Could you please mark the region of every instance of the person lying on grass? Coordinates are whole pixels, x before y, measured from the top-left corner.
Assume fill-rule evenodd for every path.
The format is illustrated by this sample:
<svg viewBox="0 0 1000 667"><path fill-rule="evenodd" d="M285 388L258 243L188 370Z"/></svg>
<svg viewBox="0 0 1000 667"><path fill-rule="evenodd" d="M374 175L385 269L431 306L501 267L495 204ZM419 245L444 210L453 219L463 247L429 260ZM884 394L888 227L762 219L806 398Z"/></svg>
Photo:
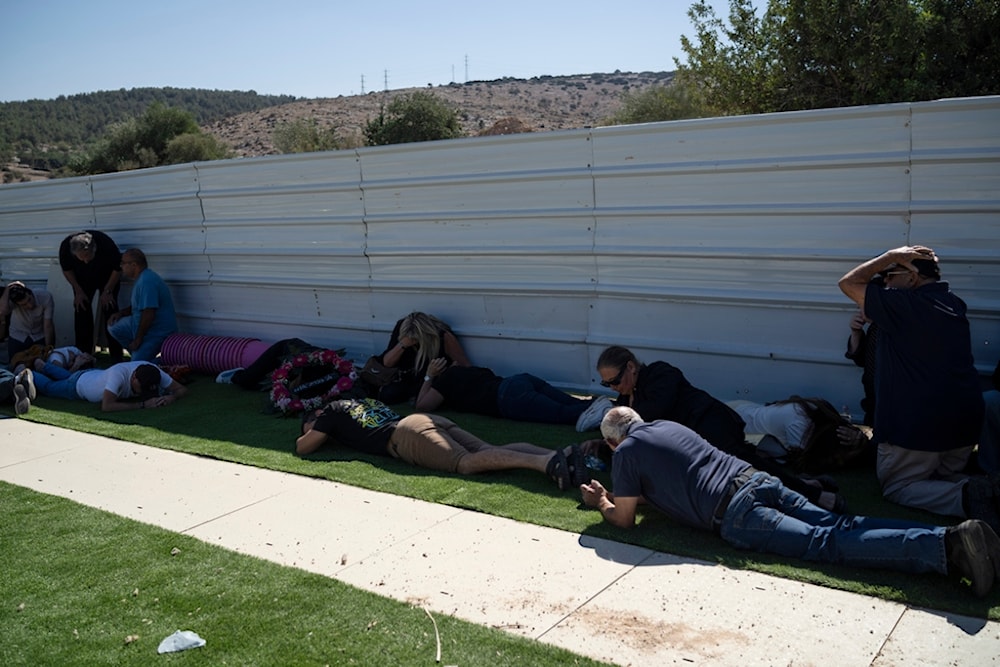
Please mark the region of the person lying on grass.
<svg viewBox="0 0 1000 667"><path fill-rule="evenodd" d="M417 395L415 408L420 411L434 410L443 405L450 409L519 421L561 424L575 424L577 432L582 432L597 428L604 413L613 406L608 398L580 399L559 390L540 378L526 373L521 373L504 378L496 375L490 368L451 364L446 358L440 357L431 361Z"/></svg>
<svg viewBox="0 0 1000 667"><path fill-rule="evenodd" d="M554 451L527 443L514 443L498 446L490 444L465 431L448 419L437 415L418 413L402 417L379 400L369 399L338 399L317 410L304 412L302 416L302 435L296 439L295 452L300 456L315 452L329 440L365 453L396 458L418 467L464 475L513 469L534 470L548 475L562 492L590 480L581 450L576 446Z"/></svg>
<svg viewBox="0 0 1000 667"><path fill-rule="evenodd" d="M73 372L56 365L37 359L35 363L34 381L38 393L45 396L76 400L80 399L101 404L101 410L105 412L164 407L185 396L187 389L158 367L142 361L116 363L107 369L86 369Z"/></svg>
<svg viewBox="0 0 1000 667"><path fill-rule="evenodd" d="M841 511L846 508L846 500L838 492L835 482L827 476L807 480L782 465L757 453L755 446L747 441L744 422L734 410L707 392L691 384L680 369L664 361L656 361L648 364L641 362L631 350L617 344L606 348L597 359L596 370L601 377L600 384L619 393L614 405L631 407L646 420L667 420L685 425L722 451L729 453L780 479L784 486L804 496L811 502L828 510ZM603 441L596 439L581 443L586 454L599 454Z"/></svg>
<svg viewBox="0 0 1000 667"><path fill-rule="evenodd" d="M672 421L643 422L638 413L629 407L615 407L602 419L601 432L613 453L613 495L596 480L580 486L584 504L599 509L605 521L621 528L633 527L639 502L647 502L679 523L714 531L734 547L821 562L888 569L911 573L935 572L967 578L976 597L986 596L1000 572L1000 537L982 520L967 520L954 527L933 526L917 522L838 514L814 505L803 496L784 487L778 479L717 448L689 428Z"/></svg>

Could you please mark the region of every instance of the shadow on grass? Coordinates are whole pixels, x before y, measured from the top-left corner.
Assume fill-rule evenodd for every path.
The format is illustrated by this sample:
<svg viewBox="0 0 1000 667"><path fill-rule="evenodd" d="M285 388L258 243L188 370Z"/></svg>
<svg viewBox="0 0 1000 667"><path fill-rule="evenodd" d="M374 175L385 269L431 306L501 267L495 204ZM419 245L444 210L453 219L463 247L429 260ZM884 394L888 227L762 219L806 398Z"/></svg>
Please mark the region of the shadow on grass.
<svg viewBox="0 0 1000 667"><path fill-rule="evenodd" d="M103 414L96 404L40 398L26 418L60 427L243 464L309 476L489 514L664 552L942 611L1000 620L1000 590L983 600L977 600L952 578L935 575L914 576L891 572L789 561L762 554L737 551L712 533L682 527L651 509L641 511L639 526L627 532L603 523L598 513L581 507L578 492L560 493L546 476L530 471L511 471L472 476L453 475L415 468L394 459L368 456L332 447L306 459L295 456L292 449L300 427L298 417L285 418L264 412L266 394L214 383L212 378L197 375L187 398L167 408ZM476 435L495 444L522 441L553 449L597 434L577 434L572 427L514 422L480 416L439 411ZM957 522L946 518L884 502L872 469L838 473L837 479L853 513L913 520L940 525ZM597 473L597 478L610 488L608 473ZM398 406L400 414L409 414L409 407Z"/></svg>

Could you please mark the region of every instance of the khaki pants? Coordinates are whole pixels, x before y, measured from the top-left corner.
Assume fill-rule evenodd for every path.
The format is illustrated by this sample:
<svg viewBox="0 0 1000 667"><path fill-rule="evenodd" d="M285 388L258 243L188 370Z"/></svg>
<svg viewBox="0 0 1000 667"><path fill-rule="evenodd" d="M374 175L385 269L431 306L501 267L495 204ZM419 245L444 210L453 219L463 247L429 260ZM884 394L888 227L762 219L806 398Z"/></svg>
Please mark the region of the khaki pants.
<svg viewBox="0 0 1000 667"><path fill-rule="evenodd" d="M418 467L453 473L457 471L460 460L465 456L489 446L486 442L461 429L454 422L436 415L412 414L399 421L389 442L389 452L392 456Z"/></svg>
<svg viewBox="0 0 1000 667"><path fill-rule="evenodd" d="M974 447L964 447L941 452L931 452L911 450L885 443L879 443L877 453L877 473L884 495L888 500L909 507L913 507L948 516L966 517L962 505L962 489L968 477L960 472L965 469Z"/></svg>

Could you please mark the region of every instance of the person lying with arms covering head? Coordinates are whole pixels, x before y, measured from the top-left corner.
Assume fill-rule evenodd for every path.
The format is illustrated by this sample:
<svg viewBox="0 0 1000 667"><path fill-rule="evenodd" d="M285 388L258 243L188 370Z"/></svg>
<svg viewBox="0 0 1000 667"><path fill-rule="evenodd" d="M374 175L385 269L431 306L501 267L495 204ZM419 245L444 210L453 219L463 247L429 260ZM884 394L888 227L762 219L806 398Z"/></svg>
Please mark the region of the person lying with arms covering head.
<svg viewBox="0 0 1000 667"><path fill-rule="evenodd" d="M101 410L105 412L164 407L187 395L187 389L160 368L147 362L138 361L117 363L106 369L87 369L71 372L61 367L38 359L35 363L34 381L38 393L45 396L74 400L83 400L101 404Z"/></svg>

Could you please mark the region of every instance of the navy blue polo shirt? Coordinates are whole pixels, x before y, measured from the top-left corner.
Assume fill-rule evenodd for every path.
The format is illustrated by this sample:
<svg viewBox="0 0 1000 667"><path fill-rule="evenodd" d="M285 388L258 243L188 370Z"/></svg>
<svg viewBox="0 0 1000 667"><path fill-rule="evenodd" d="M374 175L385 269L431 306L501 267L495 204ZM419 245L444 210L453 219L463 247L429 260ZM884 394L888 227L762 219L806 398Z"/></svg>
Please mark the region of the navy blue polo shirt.
<svg viewBox="0 0 1000 667"><path fill-rule="evenodd" d="M908 290L886 289L876 280L865 289L865 314L879 326L876 354L874 437L876 441L915 450L939 452L977 444L985 410L978 375L974 365L966 303L949 290L948 282L939 281Z"/></svg>

